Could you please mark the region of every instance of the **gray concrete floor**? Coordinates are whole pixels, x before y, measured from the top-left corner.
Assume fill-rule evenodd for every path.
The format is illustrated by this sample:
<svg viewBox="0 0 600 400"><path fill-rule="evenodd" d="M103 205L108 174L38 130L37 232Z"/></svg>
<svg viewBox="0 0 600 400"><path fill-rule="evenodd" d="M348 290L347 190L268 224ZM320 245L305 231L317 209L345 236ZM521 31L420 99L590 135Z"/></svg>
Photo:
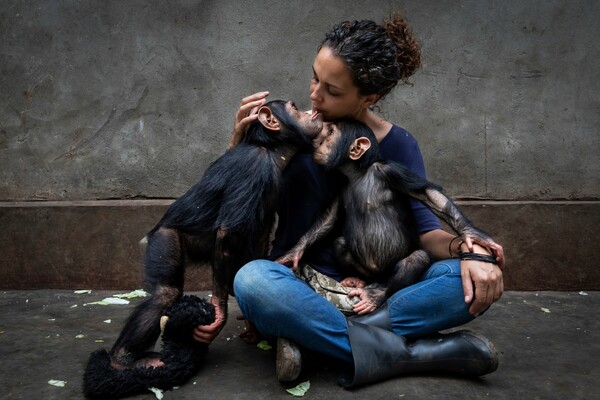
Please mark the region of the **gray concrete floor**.
<svg viewBox="0 0 600 400"><path fill-rule="evenodd" d="M490 337L500 353L499 371L480 379L468 380L444 376L412 376L396 378L356 390L345 390L336 385L337 368L335 361L312 353L303 353L305 366L298 382L309 380L312 386L303 398L311 399L492 399L600 399L600 355L598 309L600 302L600 292L507 292L499 302L483 316L466 327ZM82 305L124 291L94 291L90 294L76 294L72 291L39 290L35 291L0 291L0 399L81 399L81 378L89 353L100 347L110 347L129 312L139 299L134 300L128 305ZM245 343L236 335L243 330L243 324L234 317L240 313L234 301L230 301L230 317L227 325L211 347L205 367L187 385L164 393L164 399L258 399L263 398L292 399L285 389L295 385L280 385L275 378L275 349L266 351ZM63 388L47 384L52 379L67 381ZM156 399L155 395L150 392L132 399Z"/></svg>

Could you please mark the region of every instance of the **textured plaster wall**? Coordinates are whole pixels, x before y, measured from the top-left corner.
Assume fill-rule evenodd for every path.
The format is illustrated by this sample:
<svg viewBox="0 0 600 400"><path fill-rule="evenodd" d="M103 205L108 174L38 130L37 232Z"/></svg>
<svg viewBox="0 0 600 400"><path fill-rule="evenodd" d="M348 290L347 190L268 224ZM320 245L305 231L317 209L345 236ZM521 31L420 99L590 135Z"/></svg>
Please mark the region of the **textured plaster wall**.
<svg viewBox="0 0 600 400"><path fill-rule="evenodd" d="M424 66L412 79L412 85L397 88L380 105L380 114L411 131L419 139L430 178L460 200L466 213L478 225L491 232L506 251L505 288L520 290L600 290L597 238L600 234L600 65L600 2L594 0L350 1L339 0L267 1L189 1L5 0L0 3L0 245L0 288L137 288L142 284L139 239L152 227L169 204L199 178L207 166L225 150L240 98L260 90L270 90L273 98L291 98L304 108L310 108L308 88L314 54L326 31L341 20L366 18L378 20L395 10L405 13L422 45ZM187 289L210 289L210 272L202 267L186 280Z"/></svg>
<svg viewBox="0 0 600 400"><path fill-rule="evenodd" d="M380 19L391 11L401 10L409 20L423 47L424 64L411 85L398 88L381 105L382 114L413 132L421 144L430 177L444 186L451 195L464 198L525 200L600 199L600 137L598 129L600 110L600 1L563 0L545 1L309 1L3 1L0 10L0 201L125 199L130 198L177 198L226 147L235 111L242 96L268 88L274 97L292 98L303 107L309 107L308 82L316 49L325 32L338 20L362 18Z"/></svg>

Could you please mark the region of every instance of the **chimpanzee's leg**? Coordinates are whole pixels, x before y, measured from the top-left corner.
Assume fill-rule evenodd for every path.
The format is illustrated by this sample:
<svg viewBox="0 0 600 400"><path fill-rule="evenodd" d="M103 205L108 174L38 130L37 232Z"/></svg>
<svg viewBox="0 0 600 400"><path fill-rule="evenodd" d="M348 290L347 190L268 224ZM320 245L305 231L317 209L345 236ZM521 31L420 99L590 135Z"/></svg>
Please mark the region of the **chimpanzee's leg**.
<svg viewBox="0 0 600 400"><path fill-rule="evenodd" d="M343 266L354 270L368 277L373 271L371 271L366 268L359 262L356 259L350 251L346 243L346 239L342 236L339 236L334 242L334 249L336 256L338 262Z"/></svg>
<svg viewBox="0 0 600 400"><path fill-rule="evenodd" d="M151 293L151 298L138 305L128 319L111 351L112 363L124 366L130 366L147 350L154 345L160 334L159 319L165 312L182 294L184 275L183 256L180 233L174 229L160 228L148 236L148 243L145 254L145 274L148 287Z"/></svg>
<svg viewBox="0 0 600 400"><path fill-rule="evenodd" d="M423 250L417 250L412 253L397 263L394 268L394 271L386 285L387 286L386 297L389 297L396 292L401 289L417 283L431 264L431 259L428 253Z"/></svg>
<svg viewBox="0 0 600 400"><path fill-rule="evenodd" d="M219 299L221 307L227 307L227 300L232 291L233 279L237 271L235 267L235 258L236 254L245 252L241 247L239 239L236 235L230 233L226 227L222 226L217 231L214 251L213 274L213 295Z"/></svg>

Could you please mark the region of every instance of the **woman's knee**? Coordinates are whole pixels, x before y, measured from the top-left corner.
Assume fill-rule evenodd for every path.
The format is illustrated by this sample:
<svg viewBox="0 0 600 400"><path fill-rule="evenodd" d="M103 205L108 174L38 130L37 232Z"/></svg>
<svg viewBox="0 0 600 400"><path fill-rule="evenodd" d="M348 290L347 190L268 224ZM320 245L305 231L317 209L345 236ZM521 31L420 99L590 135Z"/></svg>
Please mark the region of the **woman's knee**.
<svg viewBox="0 0 600 400"><path fill-rule="evenodd" d="M430 279L447 275L453 275L460 276L461 273L460 268L460 259L445 259L433 263L425 273L424 279Z"/></svg>
<svg viewBox="0 0 600 400"><path fill-rule="evenodd" d="M240 294L253 291L251 290L262 283L261 282L264 275L259 272L263 269L263 260L254 260L244 265L236 274L234 278L234 291L236 294L236 296Z"/></svg>
<svg viewBox="0 0 600 400"><path fill-rule="evenodd" d="M267 296L270 291L276 292L280 289L278 283L277 277L283 275L290 273L289 269L281 265L268 260L255 260L246 264L239 270L234 278L234 292L237 297L243 297L259 293L263 296Z"/></svg>

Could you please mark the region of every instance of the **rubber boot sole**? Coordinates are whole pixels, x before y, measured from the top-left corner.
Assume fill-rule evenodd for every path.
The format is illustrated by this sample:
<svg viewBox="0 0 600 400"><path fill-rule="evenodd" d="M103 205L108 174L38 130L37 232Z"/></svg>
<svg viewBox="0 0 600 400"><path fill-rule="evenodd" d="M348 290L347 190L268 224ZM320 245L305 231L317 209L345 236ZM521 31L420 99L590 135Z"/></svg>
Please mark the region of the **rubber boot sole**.
<svg viewBox="0 0 600 400"><path fill-rule="evenodd" d="M277 341L276 375L279 382L287 382L296 380L301 372L301 354L299 348L291 341L285 338L280 337Z"/></svg>

